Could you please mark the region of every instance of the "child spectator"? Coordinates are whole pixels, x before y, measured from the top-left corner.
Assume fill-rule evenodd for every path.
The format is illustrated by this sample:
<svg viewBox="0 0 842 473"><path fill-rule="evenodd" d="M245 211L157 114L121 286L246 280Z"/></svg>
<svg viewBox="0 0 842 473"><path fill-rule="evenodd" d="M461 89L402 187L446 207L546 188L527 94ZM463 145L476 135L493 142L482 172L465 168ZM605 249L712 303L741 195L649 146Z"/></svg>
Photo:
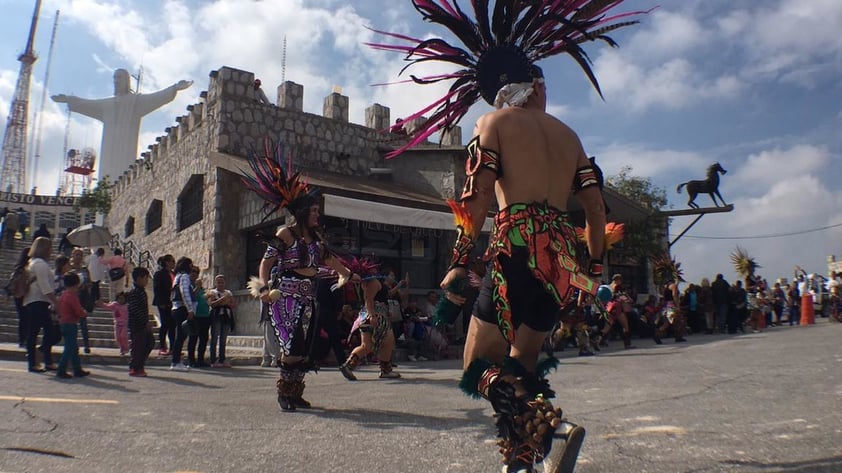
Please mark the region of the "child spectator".
<svg viewBox="0 0 842 473"><path fill-rule="evenodd" d="M64 289L59 299L58 308L58 314L61 330L64 340L64 349L57 368L57 377L65 379L72 377L66 371L68 360L72 365L75 377L84 377L91 373L82 369L80 357L78 352L77 331L77 322L88 315L79 301L78 292L82 283L79 276L74 273L68 273L63 276Z"/></svg>
<svg viewBox="0 0 842 473"><path fill-rule="evenodd" d="M96 305L101 308L111 311L114 317L114 336L120 350L120 355L123 356L129 353L128 317L128 310L126 293L122 292L117 295L115 302L105 303L97 301Z"/></svg>
<svg viewBox="0 0 842 473"><path fill-rule="evenodd" d="M208 292L207 297L211 310L210 355L211 367L218 368L222 367L229 368L231 367L230 363L226 360L225 351L228 333L234 330L234 321L233 310L236 304L231 291L226 289L226 282L223 275L217 275L214 279L215 287Z"/></svg>
<svg viewBox="0 0 842 473"><path fill-rule="evenodd" d="M131 340L131 355L129 376L147 377L144 367L146 361L154 346L154 337L149 319L149 308L147 294L145 289L149 282L150 274L146 268L136 267L131 274L134 286L126 297L128 305L128 327Z"/></svg>

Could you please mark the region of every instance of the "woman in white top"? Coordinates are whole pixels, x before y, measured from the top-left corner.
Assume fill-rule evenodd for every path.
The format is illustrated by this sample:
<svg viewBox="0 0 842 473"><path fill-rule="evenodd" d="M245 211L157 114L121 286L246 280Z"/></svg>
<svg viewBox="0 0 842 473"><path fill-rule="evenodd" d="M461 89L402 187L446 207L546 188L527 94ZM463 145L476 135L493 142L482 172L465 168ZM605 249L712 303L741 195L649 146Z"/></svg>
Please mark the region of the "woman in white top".
<svg viewBox="0 0 842 473"><path fill-rule="evenodd" d="M33 242L29 252L30 260L28 267L31 282L27 293L23 301L29 323L26 345L28 366L30 372L40 373L50 369L57 369L52 360L51 351L51 346L42 339L42 351L45 367L37 363L35 346L37 337L41 329L44 329L43 339L49 338L52 325L50 305L57 307L57 299L54 293L54 276L47 262L51 255L51 244L49 239L44 237L38 237Z"/></svg>

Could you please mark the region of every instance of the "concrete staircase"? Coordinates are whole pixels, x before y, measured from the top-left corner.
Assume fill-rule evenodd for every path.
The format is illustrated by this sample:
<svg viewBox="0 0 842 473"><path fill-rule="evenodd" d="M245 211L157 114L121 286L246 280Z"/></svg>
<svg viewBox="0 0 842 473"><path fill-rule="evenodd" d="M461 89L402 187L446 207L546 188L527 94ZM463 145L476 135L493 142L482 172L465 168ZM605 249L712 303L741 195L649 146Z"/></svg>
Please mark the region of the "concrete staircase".
<svg viewBox="0 0 842 473"><path fill-rule="evenodd" d="M91 347L118 348L113 333L113 315L109 310L95 309L92 315L88 317L88 324ZM5 296L5 291L0 298L0 342L18 342L18 315L12 298ZM29 241L15 240L13 248L0 248L0 287L5 286L23 249L32 243ZM100 282L101 296L104 300L110 300L110 291L108 282ZM57 247L58 241L53 241L53 258L58 254ZM81 347L81 334L79 342Z"/></svg>

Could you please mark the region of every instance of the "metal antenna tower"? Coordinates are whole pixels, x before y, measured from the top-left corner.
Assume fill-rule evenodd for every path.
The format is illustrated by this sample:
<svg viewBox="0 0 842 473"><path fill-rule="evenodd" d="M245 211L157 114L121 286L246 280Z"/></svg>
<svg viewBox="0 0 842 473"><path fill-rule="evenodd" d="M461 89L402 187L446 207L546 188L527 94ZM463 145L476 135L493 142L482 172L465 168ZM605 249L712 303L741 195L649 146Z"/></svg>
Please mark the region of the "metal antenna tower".
<svg viewBox="0 0 842 473"><path fill-rule="evenodd" d="M281 83L285 82L286 68L287 46L287 39L285 34L284 36L283 42L282 59L282 79Z"/></svg>
<svg viewBox="0 0 842 473"><path fill-rule="evenodd" d="M57 10L55 16L51 37L42 90L40 107L39 111L34 120L35 132L33 139L34 143L32 181L38 176L40 157L41 141L47 93L54 47L60 12L61 11Z"/></svg>
<svg viewBox="0 0 842 473"><path fill-rule="evenodd" d="M10 108L2 148L3 165L0 174L0 190L24 193L26 192L26 144L28 113L29 95L31 82L32 68L37 59L34 50L34 41L41 4L41 0L36 0L31 26L25 51L18 58L21 64L14 95Z"/></svg>

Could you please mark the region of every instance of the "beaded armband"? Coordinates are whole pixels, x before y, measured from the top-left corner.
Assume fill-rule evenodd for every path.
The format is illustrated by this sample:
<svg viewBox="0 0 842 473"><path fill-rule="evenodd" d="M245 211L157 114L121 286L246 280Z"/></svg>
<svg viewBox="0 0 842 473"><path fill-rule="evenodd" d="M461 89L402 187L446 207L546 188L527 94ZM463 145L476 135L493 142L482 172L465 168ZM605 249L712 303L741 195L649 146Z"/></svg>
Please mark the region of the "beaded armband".
<svg viewBox="0 0 842 473"><path fill-rule="evenodd" d="M458 203L453 200L448 200L448 204L451 208L454 214L454 222L457 228L457 238L452 251L451 263L448 270L459 267L467 267L471 253L475 246L475 237L472 217L470 213L463 203Z"/></svg>
<svg viewBox="0 0 842 473"><path fill-rule="evenodd" d="M494 172L498 178L502 176L502 169L499 155L496 151L485 149L480 146L479 136L475 136L466 146L466 150L468 155L465 168L467 179L460 199L464 200L473 197L476 192L476 186L475 177L481 170L486 169Z"/></svg>

